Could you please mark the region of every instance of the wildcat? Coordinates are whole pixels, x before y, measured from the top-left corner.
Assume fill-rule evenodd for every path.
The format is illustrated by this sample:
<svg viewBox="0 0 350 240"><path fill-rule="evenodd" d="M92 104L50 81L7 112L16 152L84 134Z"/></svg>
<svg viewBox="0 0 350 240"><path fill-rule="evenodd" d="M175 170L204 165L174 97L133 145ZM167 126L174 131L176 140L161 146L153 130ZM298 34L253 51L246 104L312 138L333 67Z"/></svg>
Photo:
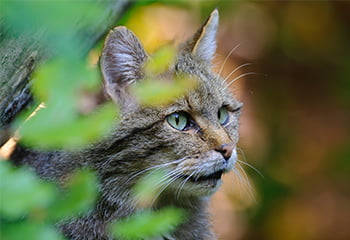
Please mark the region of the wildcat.
<svg viewBox="0 0 350 240"><path fill-rule="evenodd" d="M238 136L239 117L242 104L236 100L228 90L224 80L211 71L211 64L216 48L215 40L219 18L218 10L214 10L207 20L191 39L179 46L175 63L163 74L158 78L169 78L177 74L187 74L196 80L196 86L170 104L149 107L139 104L135 97L128 90L131 84L135 84L145 78L144 65L149 57L135 35L125 27L117 27L110 31L106 39L100 62L105 91L114 102L121 108L122 116L121 122L112 130L109 136L85 150L75 153L61 151L43 152L27 149L19 144L11 156L13 163L30 165L44 179L64 182L67 176L77 168L88 167L96 171L99 177L100 195L95 207L85 216L79 217L60 224L60 228L68 239L85 240L89 239L104 240L111 239L105 228L111 221L131 215L139 209L130 192L137 181L151 169L161 169L167 172L166 187L158 197L152 208L156 209L168 206L175 206L185 210L188 218L170 235L161 239L192 240L217 239L211 230L211 226L206 208L211 195L220 187L222 174L232 171L237 160L236 147Z"/></svg>

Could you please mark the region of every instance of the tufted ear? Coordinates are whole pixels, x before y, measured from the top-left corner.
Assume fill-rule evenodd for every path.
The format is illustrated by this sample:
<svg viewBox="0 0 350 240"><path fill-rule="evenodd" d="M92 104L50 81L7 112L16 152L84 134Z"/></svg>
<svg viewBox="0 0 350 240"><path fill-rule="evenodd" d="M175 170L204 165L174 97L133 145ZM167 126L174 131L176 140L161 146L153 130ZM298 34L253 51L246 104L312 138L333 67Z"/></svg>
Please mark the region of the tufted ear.
<svg viewBox="0 0 350 240"><path fill-rule="evenodd" d="M199 30L195 34L185 45L185 50L189 51L199 60L204 61L210 63L215 53L216 49L216 36L219 20L219 14L216 8L210 15L209 17Z"/></svg>
<svg viewBox="0 0 350 240"><path fill-rule="evenodd" d="M119 26L110 31L105 41L103 50L100 61L101 68L104 80L104 87L105 91L111 98L114 102L120 105L122 109L128 109L136 107L136 102L130 95L128 91L128 86L143 77L142 67L148 57L141 43L133 33L125 27L121 27Z"/></svg>

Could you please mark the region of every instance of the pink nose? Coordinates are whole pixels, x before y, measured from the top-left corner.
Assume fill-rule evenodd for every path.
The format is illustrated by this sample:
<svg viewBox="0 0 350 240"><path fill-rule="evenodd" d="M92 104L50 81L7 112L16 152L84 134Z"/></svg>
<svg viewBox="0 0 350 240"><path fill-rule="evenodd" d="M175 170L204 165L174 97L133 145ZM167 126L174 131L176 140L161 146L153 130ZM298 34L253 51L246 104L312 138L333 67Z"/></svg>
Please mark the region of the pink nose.
<svg viewBox="0 0 350 240"><path fill-rule="evenodd" d="M223 156L225 160L228 160L231 156L234 148L234 144L232 143L228 143L230 144L222 144L219 148L215 149L216 151L220 152Z"/></svg>

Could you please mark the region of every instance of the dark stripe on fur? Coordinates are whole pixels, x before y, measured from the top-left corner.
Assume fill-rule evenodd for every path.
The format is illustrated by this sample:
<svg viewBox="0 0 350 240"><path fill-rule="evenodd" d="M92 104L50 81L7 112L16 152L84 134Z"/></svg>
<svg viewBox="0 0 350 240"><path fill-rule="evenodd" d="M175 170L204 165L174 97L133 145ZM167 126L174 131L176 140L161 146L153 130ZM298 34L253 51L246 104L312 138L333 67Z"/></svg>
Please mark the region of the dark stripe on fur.
<svg viewBox="0 0 350 240"><path fill-rule="evenodd" d="M123 142L127 142L136 134L142 133L143 132L149 130L159 123L163 121L164 120L159 120L145 127L140 128L136 128L134 129L128 134L122 138L115 141L106 149L109 153L112 153L119 152Z"/></svg>

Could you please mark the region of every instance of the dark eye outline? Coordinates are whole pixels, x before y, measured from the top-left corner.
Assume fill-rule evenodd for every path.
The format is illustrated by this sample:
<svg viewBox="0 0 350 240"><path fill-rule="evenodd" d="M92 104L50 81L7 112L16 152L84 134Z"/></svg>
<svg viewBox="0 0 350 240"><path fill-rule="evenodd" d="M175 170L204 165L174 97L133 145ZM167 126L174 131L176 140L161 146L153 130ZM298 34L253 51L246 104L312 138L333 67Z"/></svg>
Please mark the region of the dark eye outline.
<svg viewBox="0 0 350 240"><path fill-rule="evenodd" d="M179 112L175 112L167 116L166 119L169 125L173 128L180 131L186 131L188 130L195 125L194 122L189 115L185 112L181 112L183 111ZM172 121L171 123L171 117L178 117L180 122L180 117L184 117L186 120L186 121L184 125L185 126L181 126L177 127ZM179 121L178 123L180 123Z"/></svg>
<svg viewBox="0 0 350 240"><path fill-rule="evenodd" d="M222 125L226 125L228 122L230 118L230 115L228 110L227 107L224 106L219 109L217 115L218 113L218 119L220 124ZM221 119L223 114L224 116L225 114L225 118L223 120Z"/></svg>

